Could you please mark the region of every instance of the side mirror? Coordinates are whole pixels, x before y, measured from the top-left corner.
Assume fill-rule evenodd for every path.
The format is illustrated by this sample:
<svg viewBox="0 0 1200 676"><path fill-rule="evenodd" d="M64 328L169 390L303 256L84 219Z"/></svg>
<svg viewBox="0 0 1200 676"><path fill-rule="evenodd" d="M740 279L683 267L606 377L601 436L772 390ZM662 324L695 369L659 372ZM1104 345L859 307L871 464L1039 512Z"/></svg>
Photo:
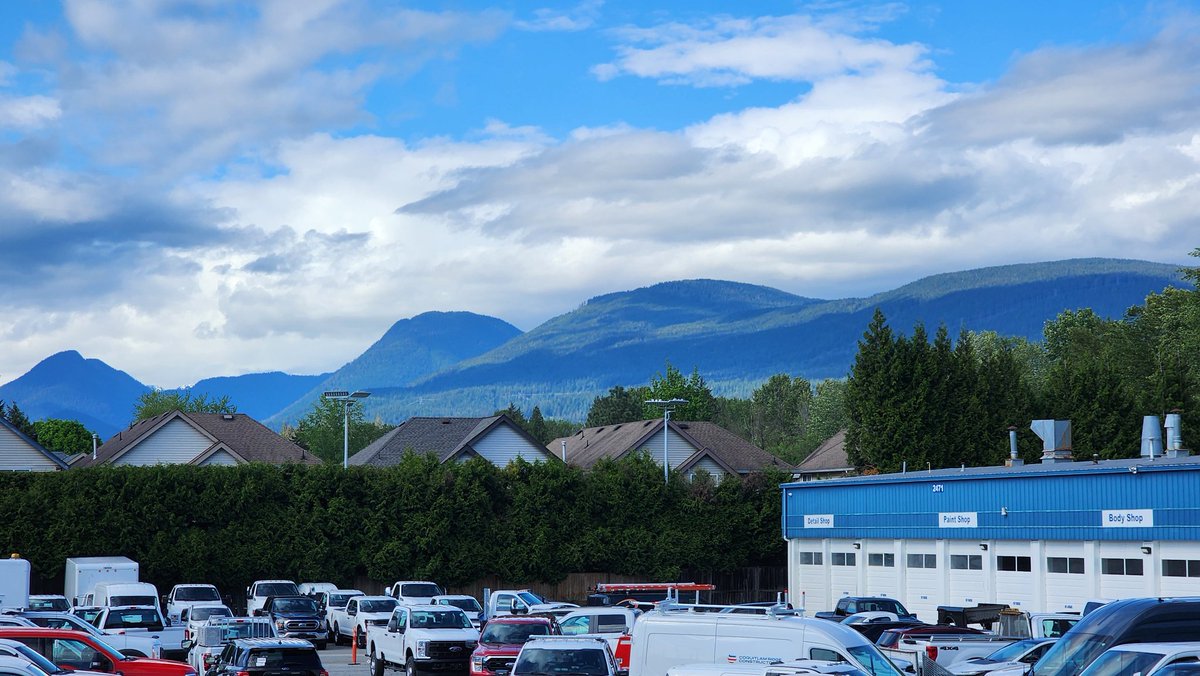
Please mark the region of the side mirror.
<svg viewBox="0 0 1200 676"><path fill-rule="evenodd" d="M265 616L265 610L260 608L261 609L257 609L253 612L253 616L260 617Z"/></svg>
<svg viewBox="0 0 1200 676"><path fill-rule="evenodd" d="M250 588L246 588L246 599L248 599L248 600L253 598Z"/></svg>
<svg viewBox="0 0 1200 676"><path fill-rule="evenodd" d="M181 642L181 650L189 650L193 647L194 643L192 640L185 640Z"/></svg>

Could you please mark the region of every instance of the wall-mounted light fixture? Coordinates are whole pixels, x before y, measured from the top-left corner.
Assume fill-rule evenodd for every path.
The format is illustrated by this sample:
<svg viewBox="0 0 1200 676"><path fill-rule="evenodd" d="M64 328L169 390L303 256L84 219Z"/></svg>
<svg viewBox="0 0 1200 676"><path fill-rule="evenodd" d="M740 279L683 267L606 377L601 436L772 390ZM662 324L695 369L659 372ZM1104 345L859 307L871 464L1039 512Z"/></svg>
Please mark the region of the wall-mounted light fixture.
<svg viewBox="0 0 1200 676"><path fill-rule="evenodd" d="M853 546L853 548L857 550L861 549L861 543L859 542L854 542L852 546Z"/></svg>
<svg viewBox="0 0 1200 676"><path fill-rule="evenodd" d="M1148 545L1144 545L1140 548L1142 553L1148 555L1152 553L1152 548Z"/></svg>
<svg viewBox="0 0 1200 676"><path fill-rule="evenodd" d="M1001 510L1000 511L1001 516L1004 517L1008 516L1008 511L1006 507L1002 506Z"/></svg>
<svg viewBox="0 0 1200 676"><path fill-rule="evenodd" d="M987 543L980 543L979 546L980 550L987 551L989 547Z"/></svg>

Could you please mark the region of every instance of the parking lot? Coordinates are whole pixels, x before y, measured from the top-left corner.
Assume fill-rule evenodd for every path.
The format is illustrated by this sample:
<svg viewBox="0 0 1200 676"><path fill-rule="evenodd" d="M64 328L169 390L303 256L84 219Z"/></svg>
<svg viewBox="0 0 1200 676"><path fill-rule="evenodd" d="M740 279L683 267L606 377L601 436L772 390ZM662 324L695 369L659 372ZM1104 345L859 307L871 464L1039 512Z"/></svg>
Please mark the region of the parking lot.
<svg viewBox="0 0 1200 676"><path fill-rule="evenodd" d="M365 650L361 649L358 652L358 665L350 665L351 651L350 646L334 646L330 644L326 650L320 652L322 664L331 676L367 676L368 670ZM400 672L389 672L396 674Z"/></svg>

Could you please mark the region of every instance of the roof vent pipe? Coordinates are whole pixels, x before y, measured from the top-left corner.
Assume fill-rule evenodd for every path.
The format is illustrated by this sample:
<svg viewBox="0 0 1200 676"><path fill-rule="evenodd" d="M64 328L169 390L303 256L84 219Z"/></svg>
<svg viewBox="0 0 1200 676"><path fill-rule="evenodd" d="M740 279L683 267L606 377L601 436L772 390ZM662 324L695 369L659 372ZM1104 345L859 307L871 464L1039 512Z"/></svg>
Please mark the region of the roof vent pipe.
<svg viewBox="0 0 1200 676"><path fill-rule="evenodd" d="M1043 441L1043 447L1042 464L1050 464L1073 461L1072 455L1071 424L1069 420L1036 420L1031 423L1031 428Z"/></svg>
<svg viewBox="0 0 1200 676"><path fill-rule="evenodd" d="M1168 455L1171 457L1186 457L1191 454L1183 448L1182 435L1182 416L1178 409L1176 409L1166 416L1167 441Z"/></svg>
<svg viewBox="0 0 1200 676"><path fill-rule="evenodd" d="M567 443L565 439L564 438L561 442L562 460L565 464L567 461Z"/></svg>
<svg viewBox="0 0 1200 676"><path fill-rule="evenodd" d="M1009 434L1010 456L1004 465L1011 467L1023 466L1023 460L1018 457L1017 436L1017 427L1011 425L1008 429Z"/></svg>
<svg viewBox="0 0 1200 676"><path fill-rule="evenodd" d="M1163 455L1162 430L1158 416L1154 415L1149 415L1143 417L1143 427L1141 439L1141 457L1148 457L1151 461L1156 457Z"/></svg>

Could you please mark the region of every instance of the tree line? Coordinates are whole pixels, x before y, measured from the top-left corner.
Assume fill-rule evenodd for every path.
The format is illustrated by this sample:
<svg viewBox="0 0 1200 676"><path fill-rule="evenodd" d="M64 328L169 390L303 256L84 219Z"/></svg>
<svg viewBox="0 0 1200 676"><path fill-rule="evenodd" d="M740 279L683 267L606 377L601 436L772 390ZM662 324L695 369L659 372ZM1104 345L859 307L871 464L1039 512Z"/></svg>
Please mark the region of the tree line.
<svg viewBox="0 0 1200 676"><path fill-rule="evenodd" d="M234 467L157 466L151 467L92 467L66 472L0 473L0 542L30 561L43 589L62 572L66 557L123 554L140 562L141 577L164 588L179 582L208 581L233 594L255 579L333 580L345 585L362 574L373 580L430 579L456 586L493 574L513 583L559 581L570 571L593 571L644 576L648 579L677 579L682 567L728 572L746 565L779 565L784 561L778 485L788 477L774 471L716 482L706 475L689 482L674 474L665 484L660 466L643 454L603 463L586 472L558 463L515 462L501 469L480 458L442 465L431 455L409 453L393 468L253 464Z"/></svg>

